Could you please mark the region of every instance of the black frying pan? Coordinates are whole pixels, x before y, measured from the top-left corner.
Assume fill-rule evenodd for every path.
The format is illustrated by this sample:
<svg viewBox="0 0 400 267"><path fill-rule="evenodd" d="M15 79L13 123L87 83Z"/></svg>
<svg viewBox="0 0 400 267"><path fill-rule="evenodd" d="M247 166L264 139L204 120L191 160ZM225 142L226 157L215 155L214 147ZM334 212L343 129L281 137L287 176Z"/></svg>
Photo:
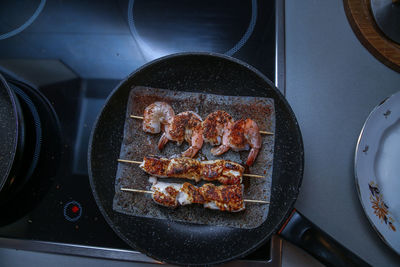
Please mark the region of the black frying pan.
<svg viewBox="0 0 400 267"><path fill-rule="evenodd" d="M316 257L325 263L339 265L365 265L363 261L323 233L293 209L294 204L299 192L303 174L303 163L304 159L302 138L298 124L291 108L283 96L265 76L251 66L236 59L217 54L203 53L184 53L168 56L151 62L140 68L119 84L107 100L97 120L91 136L88 159L90 181L95 200L106 220L117 234L129 245L160 261L178 264L217 264L243 256L253 251L272 236L272 234L278 233L307 249ZM222 95L268 97L275 100L276 124L274 162L272 180L271 201L268 218L260 227L252 229L242 229L201 225L163 220L130 216L115 212L112 208L114 193L114 183L123 134L124 121L128 96L132 88L137 85L181 91L219 94Z"/></svg>
<svg viewBox="0 0 400 267"><path fill-rule="evenodd" d="M24 148L25 136L25 132L24 121L20 104L15 94L10 88L2 75L0 75L0 202L4 202L12 190L18 183L17 177L20 172L20 166Z"/></svg>

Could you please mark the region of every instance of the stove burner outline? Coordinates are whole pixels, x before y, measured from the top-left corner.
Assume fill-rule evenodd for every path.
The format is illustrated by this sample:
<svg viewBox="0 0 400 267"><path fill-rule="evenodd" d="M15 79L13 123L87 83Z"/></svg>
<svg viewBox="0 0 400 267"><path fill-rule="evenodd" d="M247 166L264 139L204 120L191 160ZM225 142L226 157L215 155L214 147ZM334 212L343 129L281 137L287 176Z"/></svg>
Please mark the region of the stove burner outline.
<svg viewBox="0 0 400 267"><path fill-rule="evenodd" d="M11 31L0 35L0 40L3 40L13 36L21 32L31 25L41 13L46 3L46 0L41 0L41 1L39 4L39 5L33 14L27 21L17 28Z"/></svg>
<svg viewBox="0 0 400 267"><path fill-rule="evenodd" d="M248 40L254 30L256 24L257 18L257 0L252 0L252 10L251 19L249 25L241 39L230 49L223 54L231 56L241 49ZM137 30L135 25L135 21L133 15L134 0L129 0L128 7L128 22L130 31L134 39L138 44L139 48L140 47L145 49L142 49L149 52L149 54L154 54L154 50L141 38ZM145 54L141 53L143 58L146 59ZM156 57L165 56L163 55L157 55Z"/></svg>
<svg viewBox="0 0 400 267"><path fill-rule="evenodd" d="M234 54L247 42L251 35L254 30L257 19L257 12L258 14L257 7L257 0L252 0L252 13L250 22L248 27L245 33L242 37L231 49L224 53L226 55L231 56Z"/></svg>

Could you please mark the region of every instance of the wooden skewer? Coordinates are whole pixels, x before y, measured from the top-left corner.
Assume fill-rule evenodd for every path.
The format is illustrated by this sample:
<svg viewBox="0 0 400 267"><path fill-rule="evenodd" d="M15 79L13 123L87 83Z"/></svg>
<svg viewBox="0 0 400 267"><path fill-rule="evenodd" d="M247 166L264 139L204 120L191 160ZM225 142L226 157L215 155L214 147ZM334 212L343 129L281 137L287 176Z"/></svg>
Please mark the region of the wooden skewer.
<svg viewBox="0 0 400 267"><path fill-rule="evenodd" d="M257 200L248 199L244 199L244 202L253 203L259 203L266 204L270 204L270 203L269 201Z"/></svg>
<svg viewBox="0 0 400 267"><path fill-rule="evenodd" d="M121 191L133 192L142 193L152 194L154 193L153 191L145 190L135 189L125 188L121 188Z"/></svg>
<svg viewBox="0 0 400 267"><path fill-rule="evenodd" d="M119 162L130 163L136 164L140 164L143 162L130 160L121 159L116 160Z"/></svg>
<svg viewBox="0 0 400 267"><path fill-rule="evenodd" d="M130 115L131 118L139 119L143 120L145 118L141 116Z"/></svg>
<svg viewBox="0 0 400 267"><path fill-rule="evenodd" d="M154 193L153 191L145 190L135 189L125 188L121 188L121 191L131 192L140 193L152 194ZM255 203L269 204L270 202L268 201L258 200L244 199L244 202Z"/></svg>
<svg viewBox="0 0 400 267"><path fill-rule="evenodd" d="M254 174L250 174L244 173L243 176L255 178L267 178L264 176Z"/></svg>
<svg viewBox="0 0 400 267"><path fill-rule="evenodd" d="M126 163L141 164L143 163L139 161L128 160L124 159L119 159L116 161ZM244 173L243 176L245 176L255 178L267 178L265 177L260 175L252 174L248 174Z"/></svg>
<svg viewBox="0 0 400 267"><path fill-rule="evenodd" d="M262 134L269 135L273 135L274 133L266 131L259 131L261 135ZM141 116L130 115L130 117L135 119L139 119L143 120L144 118Z"/></svg>

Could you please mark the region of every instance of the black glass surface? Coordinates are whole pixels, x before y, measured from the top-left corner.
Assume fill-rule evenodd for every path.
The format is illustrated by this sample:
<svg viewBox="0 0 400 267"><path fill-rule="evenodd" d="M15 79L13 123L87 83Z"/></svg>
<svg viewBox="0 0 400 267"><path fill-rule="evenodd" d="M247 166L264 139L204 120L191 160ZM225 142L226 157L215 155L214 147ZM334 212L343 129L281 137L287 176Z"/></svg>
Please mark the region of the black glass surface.
<svg viewBox="0 0 400 267"><path fill-rule="evenodd" d="M57 172L53 174L44 170L42 176L45 190L27 190L32 194L40 194L27 212L13 216L8 223L0 226L0 237L28 239L85 245L129 249L114 233L102 217L92 197L87 174L87 152L91 128L106 98L119 81L137 68L151 60L171 53L187 51L207 51L225 53L243 60L257 68L273 81L275 76L275 32L274 1L260 1L224 0L214 1L154 0L116 1L55 1L47 0L43 9L30 26L20 33L0 41L0 65L3 71L17 74L8 77L21 78L36 85L37 89L48 99L59 121L60 131ZM41 1L0 1L0 36L17 28L32 16ZM269 259L269 242L249 258ZM55 66L63 66L64 71L59 71ZM10 208L18 207L17 201ZM48 160L49 165L56 164Z"/></svg>

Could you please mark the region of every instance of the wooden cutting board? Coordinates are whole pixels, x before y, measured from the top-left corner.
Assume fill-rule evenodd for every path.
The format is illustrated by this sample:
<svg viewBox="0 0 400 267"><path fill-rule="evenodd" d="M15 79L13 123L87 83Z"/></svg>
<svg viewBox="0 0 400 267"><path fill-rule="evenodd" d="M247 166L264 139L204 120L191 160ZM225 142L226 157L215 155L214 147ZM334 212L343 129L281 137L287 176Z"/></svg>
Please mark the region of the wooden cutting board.
<svg viewBox="0 0 400 267"><path fill-rule="evenodd" d="M400 45L389 39L384 34L379 28L374 19L370 6L370 0L343 0L346 15L353 30L360 41L370 52L370 53L387 66L400 73Z"/></svg>

